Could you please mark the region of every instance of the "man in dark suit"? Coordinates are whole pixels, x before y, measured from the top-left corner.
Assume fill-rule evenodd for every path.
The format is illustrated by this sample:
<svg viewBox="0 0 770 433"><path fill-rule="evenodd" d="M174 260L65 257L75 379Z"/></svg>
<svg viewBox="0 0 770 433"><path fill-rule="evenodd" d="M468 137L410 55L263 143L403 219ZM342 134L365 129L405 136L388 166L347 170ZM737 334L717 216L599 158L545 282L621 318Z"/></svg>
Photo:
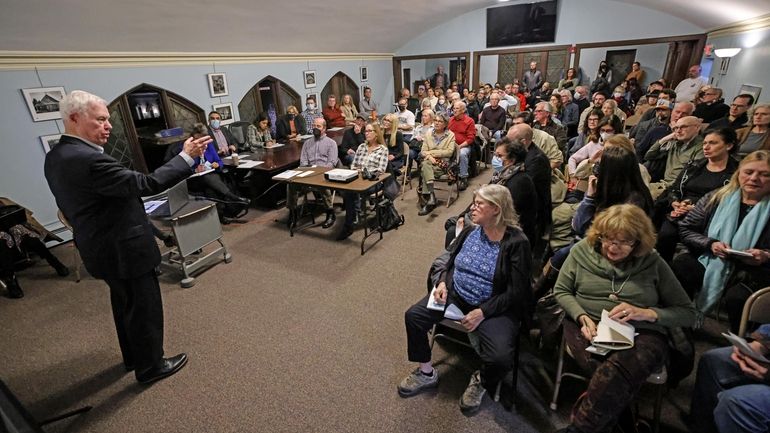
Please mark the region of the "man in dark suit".
<svg viewBox="0 0 770 433"><path fill-rule="evenodd" d="M233 152L238 152L236 140L228 128L221 128L221 115L216 111L211 111L209 114L209 135L214 141L215 147L220 156L228 156Z"/></svg>
<svg viewBox="0 0 770 433"><path fill-rule="evenodd" d="M124 363L127 371L135 370L136 379L142 383L149 383L174 374L186 364L187 357L185 353L169 358L163 358L163 314L160 288L154 270L160 262L160 254L140 197L158 193L184 179L192 173L193 158L200 156L211 140L208 136L197 139L189 138L178 155L151 174L147 175L127 169L110 156L103 153L103 147L110 135L109 111L101 98L83 91L72 91L59 104L66 131L55 148L45 156L45 176L59 208L73 227L74 238L85 266L93 277L105 280L110 288L112 309Z"/></svg>

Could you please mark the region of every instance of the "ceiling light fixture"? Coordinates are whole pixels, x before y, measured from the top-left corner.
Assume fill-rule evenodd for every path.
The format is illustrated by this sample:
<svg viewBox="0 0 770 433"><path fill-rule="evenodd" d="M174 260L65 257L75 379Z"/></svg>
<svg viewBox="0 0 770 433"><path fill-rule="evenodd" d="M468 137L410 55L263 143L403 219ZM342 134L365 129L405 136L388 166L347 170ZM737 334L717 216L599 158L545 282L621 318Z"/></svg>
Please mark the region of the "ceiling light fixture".
<svg viewBox="0 0 770 433"><path fill-rule="evenodd" d="M723 58L731 58L738 54L741 50L741 48L721 48L723 49L718 49L714 50L714 54L718 57Z"/></svg>

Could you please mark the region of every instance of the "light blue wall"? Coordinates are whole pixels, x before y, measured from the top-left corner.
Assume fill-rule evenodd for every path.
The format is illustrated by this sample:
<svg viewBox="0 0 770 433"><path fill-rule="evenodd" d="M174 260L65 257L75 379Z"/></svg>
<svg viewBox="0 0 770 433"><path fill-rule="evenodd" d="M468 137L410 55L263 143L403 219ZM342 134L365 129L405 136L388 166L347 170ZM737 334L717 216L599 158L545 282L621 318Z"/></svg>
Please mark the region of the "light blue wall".
<svg viewBox="0 0 770 433"><path fill-rule="evenodd" d="M713 65L710 75L713 84L723 89L726 102L730 100L739 93L741 85L748 84L762 87L759 101L770 101L770 57L770 29L765 28L733 35L711 38L707 39L707 44L713 44L715 48L742 48L741 52L731 59L727 74L723 76L719 74L721 59L714 56Z"/></svg>
<svg viewBox="0 0 770 433"><path fill-rule="evenodd" d="M703 33L704 29L667 14L631 4L605 0L561 0L559 6L555 43L541 45L558 45L644 38L653 38L688 34ZM486 7L462 15L435 28L428 30L421 35L411 40L396 52L397 56L419 55L435 53L465 51L486 51ZM505 4L522 3L531 3L531 0L522 0ZM436 37L453 34L459 37ZM495 47L501 49L506 47Z"/></svg>
<svg viewBox="0 0 770 433"><path fill-rule="evenodd" d="M339 70L359 83L359 66L368 65L368 85L373 89L374 97L381 106L390 106L393 96L392 62L388 60L326 60L302 62L189 65L141 67L110 67L98 68L22 70L0 72L0 100L4 101L4 115L0 117L0 128L3 138L0 142L0 196L9 197L32 210L39 221L50 228L58 227L55 202L43 175L44 152L39 136L60 133L64 130L61 120L33 122L20 89L41 87L64 86L67 91L82 89L96 94L110 101L135 86L144 82L160 87L185 97L208 112L213 104L232 102L238 119L237 105L248 90L265 76L272 75L290 85L304 99L307 93L320 93L327 81ZM206 73L226 72L229 95L219 98L210 98ZM312 89L304 89L302 70L316 70L318 86Z"/></svg>

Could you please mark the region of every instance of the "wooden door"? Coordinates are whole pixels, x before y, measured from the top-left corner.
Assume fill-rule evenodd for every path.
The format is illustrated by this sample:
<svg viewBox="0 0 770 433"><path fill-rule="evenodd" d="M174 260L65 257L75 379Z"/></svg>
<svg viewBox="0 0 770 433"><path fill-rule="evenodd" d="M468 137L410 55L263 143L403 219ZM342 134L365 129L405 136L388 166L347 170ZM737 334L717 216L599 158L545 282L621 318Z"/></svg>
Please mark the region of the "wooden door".
<svg viewBox="0 0 770 433"><path fill-rule="evenodd" d="M360 95L360 91L358 85L347 75L340 71L333 76L325 85L321 93L321 100L318 107L324 107L329 96L333 94L337 100L337 104L340 105L342 100L342 96L346 94L350 94L356 107L359 107Z"/></svg>

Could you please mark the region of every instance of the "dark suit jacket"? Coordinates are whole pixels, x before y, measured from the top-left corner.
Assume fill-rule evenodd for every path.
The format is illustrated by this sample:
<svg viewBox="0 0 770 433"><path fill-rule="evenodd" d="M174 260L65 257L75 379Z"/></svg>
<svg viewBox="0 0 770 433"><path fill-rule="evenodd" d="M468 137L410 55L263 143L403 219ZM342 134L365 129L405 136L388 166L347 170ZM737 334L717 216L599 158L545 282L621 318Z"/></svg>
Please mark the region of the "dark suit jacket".
<svg viewBox="0 0 770 433"><path fill-rule="evenodd" d="M283 116L276 121L277 134L276 139L281 140L287 138L291 134L291 130L287 116ZM296 115L294 119L297 133L301 135L306 135L307 131L304 119L301 115Z"/></svg>
<svg viewBox="0 0 770 433"><path fill-rule="evenodd" d="M159 193L190 175L192 170L181 156L177 156L151 174L147 175L127 169L110 156L102 153L75 137L63 135L56 147L46 155L44 170L46 178L59 208L73 227L75 241L87 270L96 278L114 278L127 279L146 274L160 263L160 254L140 197Z"/></svg>

